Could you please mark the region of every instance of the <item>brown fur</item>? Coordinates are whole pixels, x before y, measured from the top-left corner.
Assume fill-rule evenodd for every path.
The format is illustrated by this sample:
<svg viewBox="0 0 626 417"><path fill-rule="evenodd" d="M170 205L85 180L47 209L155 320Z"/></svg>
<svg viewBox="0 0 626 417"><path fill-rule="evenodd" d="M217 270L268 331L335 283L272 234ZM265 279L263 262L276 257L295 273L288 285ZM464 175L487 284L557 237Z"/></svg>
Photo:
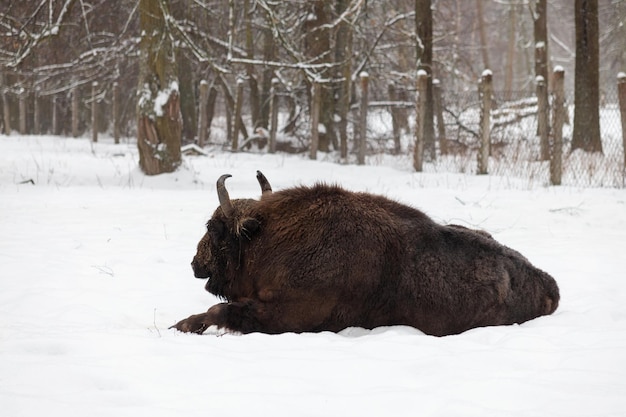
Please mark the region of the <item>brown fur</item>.
<svg viewBox="0 0 626 417"><path fill-rule="evenodd" d="M336 331L353 326L372 328L385 325L409 325L433 335L441 336L459 333L475 327L519 323L554 312L559 303L559 289L551 276L530 264L521 254L495 241L488 233L454 225L439 225L418 210L380 196L347 191L338 186L319 184L309 187L297 187L273 193L265 179L269 192L264 192L260 200L233 200L234 214L227 219L219 206L207 224L207 233L200 242L192 264L196 278L209 278L205 289L227 301L178 323L174 327L180 331L201 333L213 325L237 333L262 332L266 333Z"/></svg>

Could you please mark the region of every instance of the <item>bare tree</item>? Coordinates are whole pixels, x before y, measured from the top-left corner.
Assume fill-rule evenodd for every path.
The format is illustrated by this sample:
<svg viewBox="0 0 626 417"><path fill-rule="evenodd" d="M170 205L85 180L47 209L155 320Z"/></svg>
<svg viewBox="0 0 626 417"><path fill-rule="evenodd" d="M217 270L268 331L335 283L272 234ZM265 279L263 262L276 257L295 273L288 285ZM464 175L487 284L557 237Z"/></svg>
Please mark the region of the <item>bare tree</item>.
<svg viewBox="0 0 626 417"><path fill-rule="evenodd" d="M311 2L311 9L305 20L303 28L305 33L304 42L304 50L311 63L316 64L329 64L332 62L331 49L331 34L330 27L333 10L332 11L333 0L316 0ZM319 136L319 150L325 152L330 151L330 144L336 142L334 130L334 116L335 104L332 87L329 82L322 84L320 102L320 124L324 125L325 129ZM319 80L328 79L332 77L324 66L319 67L317 76Z"/></svg>
<svg viewBox="0 0 626 417"><path fill-rule="evenodd" d="M575 98L574 124L572 142L572 150L581 149L587 152L603 152L602 146L599 121L599 49L598 26L598 0L575 0L576 39Z"/></svg>
<svg viewBox="0 0 626 417"><path fill-rule="evenodd" d="M175 54L168 24L169 12L166 0L140 0L141 57L140 62L139 90L137 140L140 160L139 165L144 173L151 175L174 171L181 164L181 142L182 120L180 110L180 99Z"/></svg>
<svg viewBox="0 0 626 417"><path fill-rule="evenodd" d="M508 33L507 46L506 62L504 84L504 89L505 97L507 100L511 98L514 72L515 50L516 40L516 26L517 16L515 4L511 3L509 6L508 19L509 29Z"/></svg>
<svg viewBox="0 0 626 417"><path fill-rule="evenodd" d="M427 74L427 82L424 115L424 125L423 132L424 154L432 160L435 159L434 109L433 108L433 91L432 87L433 73L433 28L431 0L415 0L415 19L416 39L417 61L417 70L424 70Z"/></svg>
<svg viewBox="0 0 626 417"><path fill-rule="evenodd" d="M537 117L537 131L540 138L540 160L548 160L550 156L549 149L548 135L549 125L549 111L548 90L547 86L549 78L548 48L547 13L547 0L532 0L530 4L530 10L534 23L535 59L535 73L536 81L539 87L537 88L538 102L544 104L543 108L540 108Z"/></svg>
<svg viewBox="0 0 626 417"><path fill-rule="evenodd" d="M483 0L476 0L477 21L480 43L480 48L483 66L483 69L487 69L491 70L490 60L489 59L489 50L487 38L483 8Z"/></svg>
<svg viewBox="0 0 626 417"><path fill-rule="evenodd" d="M348 117L350 106L351 76L351 66L353 47L353 29L351 23L347 20L341 20L337 28L335 47L335 59L339 64L336 77L340 81L336 84L335 93L337 100L338 129L339 133L341 158L347 158L348 144ZM336 5L336 12L339 16L347 10L348 0L337 0Z"/></svg>
<svg viewBox="0 0 626 417"><path fill-rule="evenodd" d="M351 83L362 70L370 74L369 94L373 102L387 101L390 82L395 86L396 101L411 102L418 67L428 73L429 87L426 94L432 96L432 80L439 77L445 98L446 92L473 90L486 61L500 56L503 65L492 67L494 84L504 85L507 90L534 91L534 75L540 73L539 62L549 64L548 58L535 60L536 45L543 44L533 40L534 17L545 15L548 20L545 47L550 43L550 59L573 73L575 55L591 57L586 53L574 53L574 8L569 0L501 0L497 1L419 0L397 0L389 3L360 0L271 1L267 0L156 0L168 7L172 15L162 21L163 39L172 43L180 75L178 93L186 140L193 140L195 133L196 90L200 80L207 80L216 110L232 115L237 77L245 79L244 114L239 122L243 136L246 128L268 125L271 78L279 79L280 105L289 104L289 120L279 130L297 137L306 145L309 129L308 100L312 80L323 83L324 103L320 117L328 140L320 148L341 150L341 157L347 157L350 111L359 90ZM0 9L0 66L3 81L0 102L3 126L18 128L21 101L27 132L51 131L54 118L55 133L69 133L72 113L77 115L77 136L90 129L91 83L98 81L97 100L103 103L98 107L100 129L111 129L112 83L119 84L119 112L122 135L139 135L144 143L149 130L139 130L139 111L148 101L137 107L137 88L145 98L144 82L138 82L140 62L145 61L140 34L139 2L132 0L105 1L47 0L3 0ZM616 71L623 71L626 25L621 24L626 2L622 0L599 0L600 84L588 91L612 91ZM433 117L426 116L424 152L427 158L435 156ZM370 138L370 145L388 147L384 135ZM168 82L153 86L154 95L168 90ZM73 110L70 91L83 98ZM34 126L34 96L40 97L37 103L37 130ZM550 13L535 13L546 3ZM575 76L564 80L572 90ZM584 98L579 110L595 100ZM573 145L579 146L578 135ZM157 142L156 149L165 149Z"/></svg>

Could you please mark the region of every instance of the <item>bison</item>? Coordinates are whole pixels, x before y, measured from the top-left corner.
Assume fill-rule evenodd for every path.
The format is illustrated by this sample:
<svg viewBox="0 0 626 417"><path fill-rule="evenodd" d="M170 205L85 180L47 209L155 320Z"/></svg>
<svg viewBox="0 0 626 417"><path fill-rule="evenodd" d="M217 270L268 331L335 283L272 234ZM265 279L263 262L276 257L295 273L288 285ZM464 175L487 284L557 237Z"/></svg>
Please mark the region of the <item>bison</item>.
<svg viewBox="0 0 626 417"><path fill-rule="evenodd" d="M374 328L379 326L408 325L435 336L457 334L476 327L520 323L555 311L559 302L559 289L553 277L534 266L521 254L499 243L487 233L455 225L440 225L419 210L381 196L360 192L351 192L337 185L320 184L296 187L274 192L262 173L256 172L262 192L261 199L230 199L225 186L226 174L217 180L217 192L220 204L206 225L206 233L199 243L192 264L195 277L207 279L206 290L226 301L210 308L207 312L191 316L171 326L182 332L202 333L210 327L236 333L261 332L265 333L339 331L348 327Z"/></svg>

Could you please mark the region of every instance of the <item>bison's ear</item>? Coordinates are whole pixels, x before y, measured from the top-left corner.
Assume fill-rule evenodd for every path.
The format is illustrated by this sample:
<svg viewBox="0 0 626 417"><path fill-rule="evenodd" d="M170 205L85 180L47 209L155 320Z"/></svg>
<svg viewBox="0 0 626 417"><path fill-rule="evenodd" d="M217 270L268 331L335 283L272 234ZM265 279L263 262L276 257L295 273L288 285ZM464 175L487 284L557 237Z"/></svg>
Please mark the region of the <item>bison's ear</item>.
<svg viewBox="0 0 626 417"><path fill-rule="evenodd" d="M246 218L241 221L240 226L240 234L245 237L249 239L253 236L260 226L260 224L258 220L254 218Z"/></svg>

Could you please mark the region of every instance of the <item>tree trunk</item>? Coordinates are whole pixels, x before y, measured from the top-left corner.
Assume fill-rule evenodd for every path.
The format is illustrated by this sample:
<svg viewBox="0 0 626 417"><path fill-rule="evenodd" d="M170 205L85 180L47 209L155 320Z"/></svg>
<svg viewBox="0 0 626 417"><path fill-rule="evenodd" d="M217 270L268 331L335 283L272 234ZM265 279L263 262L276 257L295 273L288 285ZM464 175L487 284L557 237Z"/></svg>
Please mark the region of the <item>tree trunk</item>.
<svg viewBox="0 0 626 417"><path fill-rule="evenodd" d="M534 0L535 5L531 9L534 25L535 57L535 71L536 83L538 87L536 91L538 102L543 105L543 108L539 108L537 118L537 133L540 138L540 160L548 160L550 156L549 151L549 141L548 137L549 131L548 71L548 50L547 27L547 0Z"/></svg>
<svg viewBox="0 0 626 417"><path fill-rule="evenodd" d="M249 100L253 130L259 126L259 120L261 112L261 103L259 89L255 67L251 62L245 66L249 85ZM246 54L246 58L251 61L254 60L254 49L255 41L252 27L251 16L252 12L250 6L249 0L244 0L244 9Z"/></svg>
<svg viewBox="0 0 626 417"><path fill-rule="evenodd" d="M197 143L199 147L203 147L206 142L208 129L207 120L207 107L209 91L209 86L207 80L201 80L199 89L200 91L200 98L198 114L198 122L199 128L197 136Z"/></svg>
<svg viewBox="0 0 626 417"><path fill-rule="evenodd" d="M416 119L415 136L416 140L415 144L414 153L413 164L415 171L420 172L423 170L424 130L426 124L425 120L427 101L427 97L425 93L427 90L427 81L428 77L425 71L421 70L418 70L417 75L417 89L416 112Z"/></svg>
<svg viewBox="0 0 626 417"><path fill-rule="evenodd" d="M269 127L270 109L269 101L270 95L270 91L273 87L272 84L274 76L274 70L269 66L264 67L262 72L261 93L261 103L260 116L257 125L266 129ZM276 47L271 29L267 28L262 29L263 43L263 57L264 61L269 62L274 60Z"/></svg>
<svg viewBox="0 0 626 417"><path fill-rule="evenodd" d="M183 124L182 129L182 136L189 142L193 142L198 130L197 131L196 96L194 86L194 80L191 75L193 72L190 60L182 54L181 55L178 60L178 70L180 74L184 74L184 76L180 78L180 107Z"/></svg>
<svg viewBox="0 0 626 417"><path fill-rule="evenodd" d="M481 101L480 128L480 142L478 154L478 163L477 174L483 175L488 173L488 165L490 150L491 120L492 95L493 91L492 80L492 74L490 70L485 70L482 75L479 87L479 94Z"/></svg>
<svg viewBox="0 0 626 417"><path fill-rule="evenodd" d="M337 79L343 80L336 84L335 94L337 98L337 113L339 118L338 125L340 148L340 156L342 160L346 161L348 153L348 135L347 131L350 106L351 78L351 61L353 44L352 27L347 21L341 21L337 29L335 47L335 61L340 64L337 69ZM348 4L347 0L337 0L336 9L338 16L345 11Z"/></svg>
<svg viewBox="0 0 626 417"><path fill-rule="evenodd" d="M540 76L536 77L537 113L537 122L538 128L537 135L540 141L540 152L539 159L543 161L549 160L550 156L549 145L549 107L547 85L547 80Z"/></svg>
<svg viewBox="0 0 626 417"><path fill-rule="evenodd" d="M71 110L72 116L72 136L76 139L79 135L79 128L80 116L79 109L80 93L78 87L73 86L71 92L72 99L71 104L72 112Z"/></svg>
<svg viewBox="0 0 626 417"><path fill-rule="evenodd" d="M321 86L319 83L313 82L311 97L311 134L310 159L315 160L317 157L317 153L319 146L319 117L320 113L321 97Z"/></svg>
<svg viewBox="0 0 626 417"><path fill-rule="evenodd" d="M602 146L599 122L599 49L598 26L598 5L597 0L575 0L576 47L575 70L575 99L574 124L571 150L581 149L587 152L603 152Z"/></svg>
<svg viewBox="0 0 626 417"><path fill-rule="evenodd" d="M618 75L618 98L620 110L620 115L622 131L622 149L624 161L624 165L623 167L626 171L626 73L620 72Z"/></svg>
<svg viewBox="0 0 626 417"><path fill-rule="evenodd" d="M401 130L399 122L398 107L391 105L390 109L392 125L392 129L394 142L394 154L398 155L401 151ZM388 84L388 93L389 99L392 103L398 101L398 97L395 84L392 80Z"/></svg>
<svg viewBox="0 0 626 417"><path fill-rule="evenodd" d="M515 53L516 37L516 5L512 3L509 7L509 27L507 45L507 51L505 71L504 86L505 99L510 101L513 87Z"/></svg>
<svg viewBox="0 0 626 417"><path fill-rule="evenodd" d="M234 112L235 106L235 99L232 94L222 74L216 73L216 81L223 91L227 114L227 123L228 141L232 141L232 136L231 138L232 130L231 119ZM239 130L245 140L249 137L243 120L239 120ZM211 111L211 92L209 98L209 106L210 114L214 114ZM208 119L212 121L212 118ZM210 122L209 127L210 129Z"/></svg>
<svg viewBox="0 0 626 417"><path fill-rule="evenodd" d="M9 104L8 95L5 88L5 77L4 72L0 70L0 94L2 97L3 117L4 131L5 135L10 135L11 131L11 127L10 110Z"/></svg>
<svg viewBox="0 0 626 417"><path fill-rule="evenodd" d="M278 90L280 82L278 78L273 78L271 85L272 85L270 95L270 106L271 122L269 126L270 129L269 134L269 153L276 153L276 138L278 118Z"/></svg>
<svg viewBox="0 0 626 417"><path fill-rule="evenodd" d="M231 142L231 151L237 152L239 148L239 143L238 139L239 133L243 125L241 118L243 99L244 79L238 79L236 84L237 84L235 101L233 114L231 114L232 118L231 127L232 127Z"/></svg>
<svg viewBox="0 0 626 417"><path fill-rule="evenodd" d="M22 89L19 95L19 133L24 135L27 133L26 112L27 114L26 107L26 101L28 94L27 89Z"/></svg>
<svg viewBox="0 0 626 417"><path fill-rule="evenodd" d="M174 49L166 26L166 17L169 13L167 2L163 0L139 0L141 37L140 44L140 56L139 99L137 108L138 120L138 132L139 166L145 174L152 175L175 171L181 162L181 150L182 117L180 110L180 100L177 71Z"/></svg>
<svg viewBox="0 0 626 417"><path fill-rule="evenodd" d="M415 0L415 24L417 40L417 69L425 71L427 75L426 84L426 90L424 106L424 118L423 135L424 157L429 160L435 160L436 157L435 150L434 117L433 104L432 79L432 59L433 55L432 44L433 33L431 0Z"/></svg>
<svg viewBox="0 0 626 417"><path fill-rule="evenodd" d="M438 79L433 80L433 94L435 111L437 123L437 139L439 143L440 154L444 155L448 153L447 146L447 142L444 119L443 114L443 106L444 108L443 98L441 92L441 85Z"/></svg>
<svg viewBox="0 0 626 417"><path fill-rule="evenodd" d="M120 119L119 121L120 114L119 109L120 105L119 90L119 86L118 82L114 82L112 86L113 87L112 100L112 108L113 130L113 136L115 145L120 143Z"/></svg>
<svg viewBox="0 0 626 417"><path fill-rule="evenodd" d="M365 72L360 73L361 89L361 96L359 120L359 134L358 159L358 165L365 165L365 157L367 145L367 114L369 99L368 95L369 87L369 75Z"/></svg>
<svg viewBox="0 0 626 417"><path fill-rule="evenodd" d="M304 24L305 36L305 48L306 54L310 57L313 64L329 63L329 56L328 52L331 48L330 41L330 30L328 26L331 22L332 0L316 0L312 2L313 12ZM318 149L323 152L328 152L330 149L330 143L335 142L333 117L335 109L335 103L333 95L333 90L328 84L320 85L320 96L319 123L324 126L326 132L320 132ZM332 78L324 70L318 72L318 78Z"/></svg>
<svg viewBox="0 0 626 417"><path fill-rule="evenodd" d="M554 89L553 118L553 143L551 149L550 172L550 180L552 185L560 185L562 177L562 153L563 137L562 133L565 120L565 115L567 111L565 106L564 83L564 72L563 68L559 66L554 71L553 85Z"/></svg>
<svg viewBox="0 0 626 417"><path fill-rule="evenodd" d="M91 110L91 118L92 138L92 142L98 142L98 111L97 94L98 82L94 81L92 84Z"/></svg>
<svg viewBox="0 0 626 417"><path fill-rule="evenodd" d="M484 20L484 16L482 4L484 0L476 0L476 5L479 35L480 44L480 48L483 64L483 68L487 69L491 69L489 58L487 43L487 39Z"/></svg>

